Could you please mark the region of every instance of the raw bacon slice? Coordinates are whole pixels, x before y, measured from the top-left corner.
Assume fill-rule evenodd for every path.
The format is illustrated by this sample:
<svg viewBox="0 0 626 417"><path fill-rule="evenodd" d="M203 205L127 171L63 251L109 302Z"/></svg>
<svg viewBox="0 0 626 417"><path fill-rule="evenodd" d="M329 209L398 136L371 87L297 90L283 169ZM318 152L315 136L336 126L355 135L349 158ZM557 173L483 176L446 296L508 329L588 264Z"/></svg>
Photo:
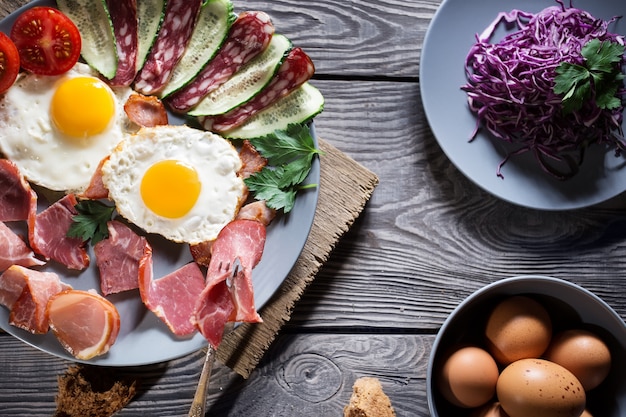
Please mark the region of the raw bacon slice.
<svg viewBox="0 0 626 417"><path fill-rule="evenodd" d="M269 44L275 29L270 18L266 13L258 11L248 11L240 14L231 27L227 37L217 54L195 78L191 83L169 97L167 101L170 107L174 111L182 113L186 112L201 101L203 97L220 86L244 65L263 51Z"/></svg>
<svg viewBox="0 0 626 417"><path fill-rule="evenodd" d="M129 86L135 78L136 72L136 65L138 49L138 31L137 0L106 0L106 4L110 14L116 44L117 56L118 60L116 74L109 82L112 86Z"/></svg>
<svg viewBox="0 0 626 417"><path fill-rule="evenodd" d="M83 270L89 265L89 257L86 250L86 242L78 238L69 237L66 235L72 223L72 217L78 213L75 208L77 201L73 194L68 194L34 217L34 220L29 220L29 239L31 248L38 254L42 255L48 260L52 259L64 265L70 269Z"/></svg>
<svg viewBox="0 0 626 417"><path fill-rule="evenodd" d="M222 115L212 116L203 116L198 118L199 121L206 130L210 130L218 133L226 132L242 124L249 118L275 102L279 99L286 96L311 78L315 70L314 65L309 56L300 48L293 48L289 53L268 85L258 94L248 102Z"/></svg>
<svg viewBox="0 0 626 417"><path fill-rule="evenodd" d="M94 252L96 259L96 264L99 270L101 291L104 296L138 288L139 283L139 261L143 256L145 248L148 244L146 238L137 234L129 227L123 223L114 220L107 223L109 237L94 245Z"/></svg>
<svg viewBox="0 0 626 417"><path fill-rule="evenodd" d="M30 185L21 174L18 168L12 161L5 159L0 159L0 221L18 221L27 220L31 212L36 211L37 197L36 193L31 189Z"/></svg>
<svg viewBox="0 0 626 417"><path fill-rule="evenodd" d="M107 353L116 340L120 329L120 316L118 311L112 303L92 290L88 291L76 290L66 290L51 297L47 306L47 311L50 327L62 346L77 359L86 360Z"/></svg>
<svg viewBox="0 0 626 417"><path fill-rule="evenodd" d="M10 309L9 324L23 329L35 334L42 334L47 332L49 327L48 317L46 313L46 307L49 299L54 295L70 287L61 282L57 274L49 272L42 272L29 269L18 265L13 265L0 276L0 303Z"/></svg>
<svg viewBox="0 0 626 417"><path fill-rule="evenodd" d="M180 59L184 52L193 30L203 0L167 0L165 14L158 34L144 65L135 78L135 90L146 95L152 95L162 89L171 76L173 69Z"/></svg>
<svg viewBox="0 0 626 417"><path fill-rule="evenodd" d="M182 336L189 335L196 330L193 319L195 303L205 284L205 278L198 265L192 262L161 278L153 280L152 249L147 245L139 265L139 287L141 298L146 307L162 320L174 334Z"/></svg>
<svg viewBox="0 0 626 417"><path fill-rule="evenodd" d="M234 220L224 227L213 244L212 255L207 274L207 284L196 304L195 322L198 328L203 335L213 347L217 348L221 342L224 326L228 321L259 322L263 321L255 310L253 287L251 278L252 270L261 259L266 239L266 231L265 226L258 222L249 220ZM238 257L242 268L237 276L229 283L232 272L230 267Z"/></svg>
<svg viewBox="0 0 626 417"><path fill-rule="evenodd" d="M155 96L147 96L140 94L132 94L128 99L124 106L125 112L131 121L142 127L151 127L168 124L168 116L164 104Z"/></svg>
<svg viewBox="0 0 626 417"><path fill-rule="evenodd" d="M46 264L45 262L40 260L35 257L34 253L16 233L4 223L0 222L0 272L5 270L13 265L18 265L26 267Z"/></svg>

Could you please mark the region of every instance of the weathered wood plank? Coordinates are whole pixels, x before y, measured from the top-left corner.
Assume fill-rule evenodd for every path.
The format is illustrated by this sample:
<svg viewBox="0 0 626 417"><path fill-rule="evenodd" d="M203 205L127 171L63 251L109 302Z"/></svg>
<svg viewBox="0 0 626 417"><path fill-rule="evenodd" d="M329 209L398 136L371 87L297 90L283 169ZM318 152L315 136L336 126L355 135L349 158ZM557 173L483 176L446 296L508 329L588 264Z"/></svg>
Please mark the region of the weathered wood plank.
<svg viewBox="0 0 626 417"><path fill-rule="evenodd" d="M399 416L428 416L425 394L426 365L434 336L404 335L358 335L334 334L285 334L279 337L266 358L246 382L218 363L212 376L207 414L213 416L237 416L340 415L351 394L353 381L362 376L375 376L379 377ZM0 407L3 416L51 416L55 408L54 398L57 391L57 376L64 373L69 362L51 357L4 334L0 336L0 380ZM114 369L120 377L131 375L140 380L139 394L126 408L117 414L121 417L143 415L169 417L186 416L202 361L202 351L159 366Z"/></svg>

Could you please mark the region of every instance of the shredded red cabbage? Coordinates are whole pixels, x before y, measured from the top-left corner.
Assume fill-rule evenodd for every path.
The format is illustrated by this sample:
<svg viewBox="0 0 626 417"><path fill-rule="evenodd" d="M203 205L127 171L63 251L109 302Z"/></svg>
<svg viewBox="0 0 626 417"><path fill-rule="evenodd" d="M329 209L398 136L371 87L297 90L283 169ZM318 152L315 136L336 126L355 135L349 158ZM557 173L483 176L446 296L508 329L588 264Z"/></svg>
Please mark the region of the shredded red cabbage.
<svg viewBox="0 0 626 417"><path fill-rule="evenodd" d="M465 69L468 81L462 88L467 94L470 109L477 114L477 126L470 139L474 139L481 125L497 138L517 145L517 149L510 152L498 166L496 172L499 177L504 178L501 172L503 165L513 156L532 151L543 170L562 180L577 174L586 146L595 143L614 147L617 157L626 146L622 129L623 107L611 110L602 110L592 102L584 104L582 109L565 115L562 108L562 98L553 92L557 67L563 62L582 64L581 48L592 39L607 40L624 45L624 37L610 32L607 27L619 17L606 21L595 18L587 12L573 7L566 8L561 0L556 0L560 6L549 7L535 14L517 10L500 14L477 38L466 59ZM518 29L494 44L490 43L490 38L502 23L516 25ZM626 91L622 86L616 94L623 101ZM624 57L619 66L624 67Z"/></svg>

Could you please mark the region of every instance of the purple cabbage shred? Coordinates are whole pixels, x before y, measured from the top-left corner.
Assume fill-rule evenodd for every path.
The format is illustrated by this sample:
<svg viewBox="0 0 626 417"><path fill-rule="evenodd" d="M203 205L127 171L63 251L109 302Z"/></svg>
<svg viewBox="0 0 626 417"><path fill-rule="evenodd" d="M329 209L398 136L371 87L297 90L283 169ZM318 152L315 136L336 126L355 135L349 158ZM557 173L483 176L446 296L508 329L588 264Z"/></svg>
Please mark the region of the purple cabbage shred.
<svg viewBox="0 0 626 417"><path fill-rule="evenodd" d="M595 18L587 12L573 7L566 8L561 0L556 0L559 6L549 7L535 14L517 10L500 14L477 38L466 59L465 68L468 82L461 88L467 93L469 108L477 115L477 124L470 140L474 139L481 126L497 138L516 145L516 150L511 151L497 167L496 174L503 179L502 167L511 157L531 151L543 170L560 179L570 178L578 172L586 148L593 143L613 147L617 157L626 146L622 130L623 106L612 110L600 109L592 102L585 103L581 109L568 114L563 113L561 97L553 92L557 67L563 62L582 64L581 48L592 39L607 40L624 45L624 37L610 32L607 27L619 17L606 21ZM500 24L517 26L518 30L508 33L499 43L490 43L490 39ZM626 91L622 85L616 96L623 101ZM624 68L624 57L619 65Z"/></svg>

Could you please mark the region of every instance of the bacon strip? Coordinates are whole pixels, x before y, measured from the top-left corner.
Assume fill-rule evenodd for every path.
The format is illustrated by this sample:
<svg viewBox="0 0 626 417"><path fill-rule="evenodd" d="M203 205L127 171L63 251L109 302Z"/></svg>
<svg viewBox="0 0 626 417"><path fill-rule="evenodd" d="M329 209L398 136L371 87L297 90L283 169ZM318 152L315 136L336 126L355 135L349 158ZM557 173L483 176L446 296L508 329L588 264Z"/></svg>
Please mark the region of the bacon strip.
<svg viewBox="0 0 626 417"><path fill-rule="evenodd" d="M71 269L84 270L89 264L89 257L86 250L86 243L78 238L67 237L67 233L72 223L72 217L78 213L75 208L77 201L73 194L69 194L56 202L29 220L29 239L31 248L38 254L42 255L48 260L52 259Z"/></svg>
<svg viewBox="0 0 626 417"><path fill-rule="evenodd" d="M216 89L226 81L244 65L262 52L269 44L275 29L269 17L266 13L258 11L248 11L240 14L231 27L228 36L217 54L195 78L191 83L169 97L166 101L173 111L184 113L200 102L207 94Z"/></svg>
<svg viewBox="0 0 626 417"><path fill-rule="evenodd" d="M0 159L0 221L16 221L27 220L32 211L36 211L37 197L36 193L31 189L30 185L21 174L17 166L12 161L5 159Z"/></svg>
<svg viewBox="0 0 626 417"><path fill-rule="evenodd" d="M193 321L194 307L198 296L203 290L205 281L204 276L196 263L189 263L164 277L153 280L152 249L148 244L144 249L144 253L139 264L139 290L144 305L165 323L172 332L177 335L187 335L193 333L196 329Z"/></svg>
<svg viewBox="0 0 626 417"><path fill-rule="evenodd" d="M199 330L213 347L217 348L221 342L224 326L228 321L261 322L261 318L256 311L254 301L254 292L251 276L252 270L261 259L266 239L266 229L260 222L246 220L234 220L224 227L213 244L212 255L207 274L207 284L196 304L195 322ZM232 272L228 266L232 265L236 258L239 258L242 268L239 274L229 283Z"/></svg>
<svg viewBox="0 0 626 417"><path fill-rule="evenodd" d="M49 272L41 272L15 265L5 271L0 277L0 303L10 309L9 324L23 329L35 334L42 334L48 332L48 318L46 312L47 303L52 296L71 287L61 282L57 274Z"/></svg>
<svg viewBox="0 0 626 417"><path fill-rule="evenodd" d="M6 224L0 222L0 271L3 271L13 265L20 265L25 267L41 265L45 264L45 262L40 260L35 257L34 253L19 236L12 231Z"/></svg>
<svg viewBox="0 0 626 417"><path fill-rule="evenodd" d="M131 121L142 127L151 127L168 124L168 116L166 108L161 101L155 96L147 96L140 94L132 94L128 99L124 106L125 112Z"/></svg>
<svg viewBox="0 0 626 417"><path fill-rule="evenodd" d="M268 85L258 94L246 103L222 115L210 116L202 116L198 118L199 121L206 130L210 130L219 133L226 132L243 124L246 120L272 104L281 98L286 96L311 78L315 70L314 65L309 56L300 48L294 48L289 53Z"/></svg>
<svg viewBox="0 0 626 417"><path fill-rule="evenodd" d="M112 86L129 86L135 78L136 72L136 65L138 49L138 31L137 0L106 0L106 4L110 15L116 42L116 47L118 59L116 74L109 82Z"/></svg>
<svg viewBox="0 0 626 417"><path fill-rule="evenodd" d="M173 69L183 55L191 35L202 4L204 0L167 0L165 14L161 27L144 65L135 78L135 90L146 95L152 95L162 89L170 78Z"/></svg>
<svg viewBox="0 0 626 417"><path fill-rule="evenodd" d="M87 188L81 193L76 196L82 198L95 200L108 198L109 192L104 183L102 179L102 173L101 169L104 164L109 158L109 156L107 156L101 160L98 165Z"/></svg>
<svg viewBox="0 0 626 417"><path fill-rule="evenodd" d="M107 223L109 237L94 245L94 252L96 259L96 264L99 270L101 291L104 296L138 288L139 284L139 261L143 256L145 248L148 243L145 237L139 235L123 223L114 220Z"/></svg>

